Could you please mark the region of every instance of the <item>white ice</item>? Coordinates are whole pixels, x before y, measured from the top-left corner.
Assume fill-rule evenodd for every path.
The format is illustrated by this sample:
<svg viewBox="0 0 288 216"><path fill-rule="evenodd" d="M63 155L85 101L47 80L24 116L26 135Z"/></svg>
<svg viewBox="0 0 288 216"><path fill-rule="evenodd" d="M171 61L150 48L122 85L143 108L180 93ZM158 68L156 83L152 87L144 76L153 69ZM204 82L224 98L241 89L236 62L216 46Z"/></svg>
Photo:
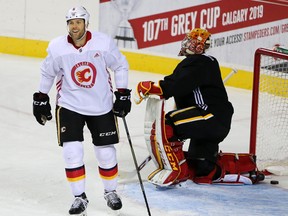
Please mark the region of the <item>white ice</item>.
<svg viewBox="0 0 288 216"><path fill-rule="evenodd" d="M32 95L38 88L40 59L0 54L0 75L1 79L0 90L0 162L0 215L19 216L55 216L66 215L73 199L65 175L61 149L57 144L55 119L43 126L39 125L32 114ZM152 216L161 216L228 215L287 215L288 187L288 177L270 177L260 184L251 186L222 186L198 185L188 182L177 188L166 190L157 189L146 181L146 176L155 169L154 165L150 162L141 172L141 173L148 202ZM119 118L120 134L121 143L117 146L120 174L118 191L123 201L123 207L120 213L127 216L143 216L148 215L142 192L136 175L128 179L129 173L135 169L129 144L127 139L122 120ZM230 100L233 104L235 109L231 131L229 135L219 148L226 152L248 152L249 144L251 92L247 90L227 87ZM115 215L115 213L109 210L103 198L103 187L98 174L97 164L93 151L90 136L85 128L85 157L87 181L87 195L89 199L88 216L98 216ZM144 123L145 101L138 106L133 103L131 113L126 117L132 142L139 164L148 154L144 141L143 130ZM133 89L138 81L162 79L162 75L134 71L130 71L130 78L129 87ZM50 92L51 104L55 103L55 89ZM279 179L279 185L270 185L270 179Z"/></svg>

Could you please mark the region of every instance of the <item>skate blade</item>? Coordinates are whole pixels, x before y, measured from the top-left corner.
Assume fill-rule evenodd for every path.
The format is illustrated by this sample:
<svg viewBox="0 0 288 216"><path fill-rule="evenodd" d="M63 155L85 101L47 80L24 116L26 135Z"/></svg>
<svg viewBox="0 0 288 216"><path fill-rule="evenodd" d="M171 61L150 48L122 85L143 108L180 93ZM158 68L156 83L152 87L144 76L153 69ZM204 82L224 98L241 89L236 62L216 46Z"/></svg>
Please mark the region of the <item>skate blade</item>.
<svg viewBox="0 0 288 216"><path fill-rule="evenodd" d="M115 210L114 213L115 216L121 216L121 211L119 210Z"/></svg>
<svg viewBox="0 0 288 216"><path fill-rule="evenodd" d="M110 215L117 216L121 216L122 215L120 210L114 210L110 209L108 213Z"/></svg>
<svg viewBox="0 0 288 216"><path fill-rule="evenodd" d="M87 211L85 211L79 214L72 214L74 215L69 214L67 215L72 216L87 216Z"/></svg>

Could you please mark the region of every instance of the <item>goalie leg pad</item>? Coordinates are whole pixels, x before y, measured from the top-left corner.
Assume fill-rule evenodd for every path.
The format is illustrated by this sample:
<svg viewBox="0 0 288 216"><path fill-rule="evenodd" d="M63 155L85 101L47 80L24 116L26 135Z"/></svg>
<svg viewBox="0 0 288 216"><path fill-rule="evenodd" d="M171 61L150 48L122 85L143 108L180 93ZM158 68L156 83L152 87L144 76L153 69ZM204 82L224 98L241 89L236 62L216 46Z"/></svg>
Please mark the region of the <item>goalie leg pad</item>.
<svg viewBox="0 0 288 216"><path fill-rule="evenodd" d="M200 184L212 184L213 182L214 177L215 179L215 174L216 176L218 171L219 173L219 167L218 167L215 165L212 171L206 176L196 176L193 178L192 179L195 183Z"/></svg>
<svg viewBox="0 0 288 216"><path fill-rule="evenodd" d="M147 103L146 108L145 121L144 126L144 130L145 142L150 155L151 155L152 160L157 168L156 172L163 169L163 164L161 159L159 150L156 138L155 127L155 121L157 117L157 116L161 116L162 105L162 101L158 99L152 98L149 97Z"/></svg>
<svg viewBox="0 0 288 216"><path fill-rule="evenodd" d="M217 162L222 169L224 174L220 182L224 182L229 179L233 179L234 178L236 183L251 184L255 184L265 179L265 175L261 172L258 170L256 162L256 156L252 154L246 153L224 153L221 152L218 154L218 158Z"/></svg>
<svg viewBox="0 0 288 216"><path fill-rule="evenodd" d="M263 173L258 170L253 154L243 153L223 153L221 152L218 154L217 165L207 176L196 177L192 179L195 183L202 184L214 184L237 185L250 185L258 183L260 181L264 180L265 177ZM215 175L217 175L217 168L221 170L219 178L215 179Z"/></svg>
<svg viewBox="0 0 288 216"><path fill-rule="evenodd" d="M152 183L156 185L163 186L167 186L178 183L184 181L188 179L190 174L187 163L182 150L183 143L179 141L171 142L167 140L165 123L164 102L163 100L160 115L155 115L155 131L153 125L152 127L150 139L151 146L151 150L158 165L158 169L153 172L148 176L148 180ZM161 160L160 162L159 157Z"/></svg>
<svg viewBox="0 0 288 216"><path fill-rule="evenodd" d="M174 180L173 184L176 184L187 180L192 174L190 170L189 169L186 159L184 155L183 148L183 144L185 143L177 141L179 142L170 142L171 147L175 155L179 162L180 169L179 174L176 180Z"/></svg>
<svg viewBox="0 0 288 216"><path fill-rule="evenodd" d="M172 143L168 143L164 145L164 149L166 150L164 153L165 155L162 154L162 160L164 165L164 169L159 169L155 171L149 175L148 180L152 183L161 187L166 186L177 184L181 182L185 181L189 178L190 174L190 170L189 169L185 157L184 159L184 154L182 150L183 143L181 142L174 142Z"/></svg>

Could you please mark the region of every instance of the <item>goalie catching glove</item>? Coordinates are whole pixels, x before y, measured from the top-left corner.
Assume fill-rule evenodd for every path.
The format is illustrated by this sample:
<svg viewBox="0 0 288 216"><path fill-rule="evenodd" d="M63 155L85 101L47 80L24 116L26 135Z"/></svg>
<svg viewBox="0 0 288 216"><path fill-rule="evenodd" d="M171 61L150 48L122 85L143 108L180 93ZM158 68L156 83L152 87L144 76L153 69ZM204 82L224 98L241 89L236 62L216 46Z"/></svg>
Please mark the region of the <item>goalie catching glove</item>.
<svg viewBox="0 0 288 216"><path fill-rule="evenodd" d="M143 99L147 98L148 96L152 94L153 95L159 95L161 99L163 96L162 88L161 87L154 84L154 82L150 81L141 81L143 82L139 82L136 89L134 97L134 100L136 104L140 104L141 103Z"/></svg>
<svg viewBox="0 0 288 216"><path fill-rule="evenodd" d="M131 93L130 95L131 90L127 89L117 89L119 90L114 92L116 99L114 103L113 109L114 115L120 117L124 117L130 112L131 108L131 103L130 99L131 97Z"/></svg>
<svg viewBox="0 0 288 216"><path fill-rule="evenodd" d="M45 125L46 121L48 120L48 121L52 119L51 108L49 101L49 97L47 94L39 93L41 92L37 92L33 94L33 114L35 117L38 123L42 125Z"/></svg>

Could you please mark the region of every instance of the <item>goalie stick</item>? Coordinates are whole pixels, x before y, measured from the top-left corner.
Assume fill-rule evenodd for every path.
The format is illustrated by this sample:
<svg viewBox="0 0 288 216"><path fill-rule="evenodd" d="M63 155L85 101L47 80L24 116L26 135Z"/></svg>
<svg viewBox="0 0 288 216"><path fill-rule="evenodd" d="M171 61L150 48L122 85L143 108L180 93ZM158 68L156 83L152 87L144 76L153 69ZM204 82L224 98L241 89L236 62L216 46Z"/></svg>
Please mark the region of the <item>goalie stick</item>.
<svg viewBox="0 0 288 216"><path fill-rule="evenodd" d="M223 83L225 84L232 76L238 72L238 70L234 68L233 68L231 72L224 78Z"/></svg>
<svg viewBox="0 0 288 216"><path fill-rule="evenodd" d="M147 165L152 158L151 155L147 155L149 156L145 158L138 166L137 171L136 169L131 171L127 171L121 170L119 172L119 177L122 179L118 182L121 183L125 183L135 181L132 178L136 176L138 170L140 172L142 169L143 168ZM127 180L128 179L130 180Z"/></svg>
<svg viewBox="0 0 288 216"><path fill-rule="evenodd" d="M137 169L138 170L133 170L132 172L127 172L124 174L123 172L124 176L131 178L137 174L137 171L139 172L150 162L152 158L151 155L148 155L140 164ZM238 72L239 71L235 68L233 68L231 72L223 79L223 83L225 84L232 76Z"/></svg>

